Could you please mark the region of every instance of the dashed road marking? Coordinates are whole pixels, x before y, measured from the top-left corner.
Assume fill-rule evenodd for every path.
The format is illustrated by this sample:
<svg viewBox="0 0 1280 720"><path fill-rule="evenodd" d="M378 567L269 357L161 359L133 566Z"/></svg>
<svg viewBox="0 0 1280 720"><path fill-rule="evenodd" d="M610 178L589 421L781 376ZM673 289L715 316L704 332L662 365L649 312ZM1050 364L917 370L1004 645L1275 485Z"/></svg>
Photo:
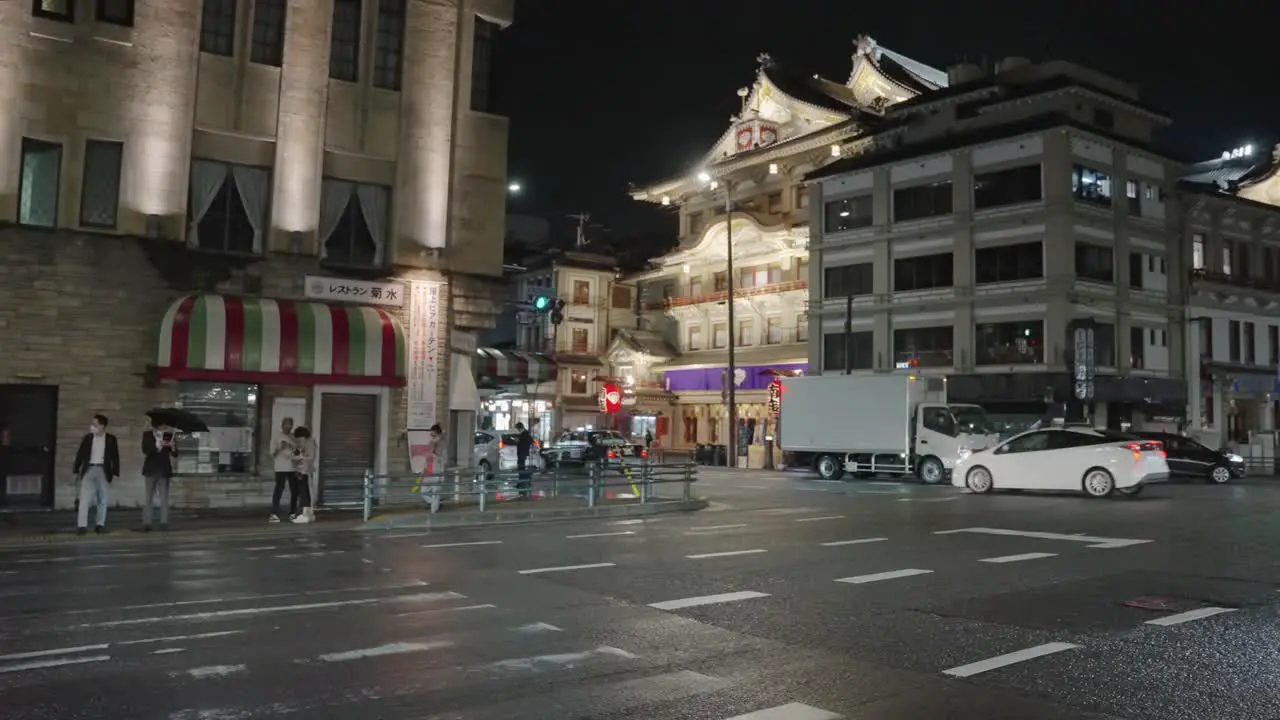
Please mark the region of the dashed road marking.
<svg viewBox="0 0 1280 720"><path fill-rule="evenodd" d="M1059 642L1054 642L1028 648L1014 652L997 656L973 663L960 666L943 671L946 675L962 678L969 677L1000 668L1079 647L1074 644Z"/></svg>
<svg viewBox="0 0 1280 720"><path fill-rule="evenodd" d="M1148 621L1145 624L1161 626L1170 626L1202 619L1234 611L1238 608L1210 607L1206 607L1185 612L1167 616Z"/></svg>
<svg viewBox="0 0 1280 720"><path fill-rule="evenodd" d="M1089 543L1088 548L1107 549L1113 549L1154 542L1153 540L1145 539L1111 538L1091 536L1080 534L1069 534L976 527L942 531L936 531L932 534L947 534L970 533L1004 536L1024 537L1048 540L1058 540Z"/></svg>
<svg viewBox="0 0 1280 720"><path fill-rule="evenodd" d="M838 720L845 716L801 703L790 703L785 705L774 707L736 716L726 720Z"/></svg>
<svg viewBox="0 0 1280 720"><path fill-rule="evenodd" d="M854 576L836 579L835 582L850 584L865 584L869 583L933 573L935 571L924 569L917 569L911 568L864 575Z"/></svg>
<svg viewBox="0 0 1280 720"><path fill-rule="evenodd" d="M889 538L879 537L874 537L872 538L866 538L838 541L824 543L820 543L821 546L830 547L854 545L887 541Z"/></svg>
<svg viewBox="0 0 1280 720"><path fill-rule="evenodd" d="M712 531L747 527L747 523L742 523L738 524L729 524L723 525L703 526L691 528L685 534L692 533Z"/></svg>
<svg viewBox="0 0 1280 720"><path fill-rule="evenodd" d="M702 559L743 555L758 554L767 552L767 549L758 548L756 549L718 552L687 555L686 559Z"/></svg>
<svg viewBox="0 0 1280 720"><path fill-rule="evenodd" d="M1034 552L1028 553L979 559L979 562L999 564L1018 562L1037 559L1056 557L1058 553L1053 553Z"/></svg>
<svg viewBox="0 0 1280 720"><path fill-rule="evenodd" d="M420 545L424 548L442 548L465 547L475 546L496 545L503 544L503 540L492 540L488 541L457 542L451 543L430 544Z"/></svg>
<svg viewBox="0 0 1280 720"><path fill-rule="evenodd" d="M570 535L565 536L566 539L580 539L606 537L623 536L636 535L635 531L618 531L614 532L607 532Z"/></svg>
<svg viewBox="0 0 1280 720"><path fill-rule="evenodd" d="M205 679L227 677L233 675L241 674L247 672L247 666L240 664L235 665L222 665L191 668L184 672L194 679Z"/></svg>
<svg viewBox="0 0 1280 720"><path fill-rule="evenodd" d="M3 655L0 655L0 661L20 660L61 655L68 655L87 652L105 650L110 646L107 644L92 645L53 649L27 652Z"/></svg>
<svg viewBox="0 0 1280 720"><path fill-rule="evenodd" d="M520 570L519 574L526 575L570 571L611 567L616 567L616 563L609 563L598 563L575 565L539 568Z"/></svg>
<svg viewBox="0 0 1280 720"><path fill-rule="evenodd" d="M832 515L828 516L824 516L801 518L794 519L794 522L803 523L825 521L829 520L844 519L846 515Z"/></svg>
<svg viewBox="0 0 1280 720"><path fill-rule="evenodd" d="M4 674L41 669L49 669L58 667L107 661L112 658L107 655L64 658L59 658L44 660L39 660L14 665L0 666L0 674Z"/></svg>
<svg viewBox="0 0 1280 720"><path fill-rule="evenodd" d="M708 605L740 601L765 597L769 597L768 593L752 591L740 591L736 592L686 598L655 603L651 603L650 607L662 610L673 610Z"/></svg>
<svg viewBox="0 0 1280 720"><path fill-rule="evenodd" d="M399 642L375 647L319 655L318 660L325 662L343 662L369 658L429 651L453 646L453 643L445 641L435 641L423 643Z"/></svg>

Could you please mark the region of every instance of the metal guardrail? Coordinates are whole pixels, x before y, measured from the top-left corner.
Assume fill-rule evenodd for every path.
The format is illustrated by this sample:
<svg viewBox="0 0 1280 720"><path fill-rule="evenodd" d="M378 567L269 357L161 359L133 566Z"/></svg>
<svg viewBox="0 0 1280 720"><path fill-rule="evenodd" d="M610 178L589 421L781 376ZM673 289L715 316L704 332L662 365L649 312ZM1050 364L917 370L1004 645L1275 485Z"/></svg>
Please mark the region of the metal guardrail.
<svg viewBox="0 0 1280 720"><path fill-rule="evenodd" d="M425 508L445 506L475 506L481 513L522 496L547 499L571 497L583 500L587 507L594 507L605 499L634 500L641 505L659 499L655 491L662 485L679 486L681 500L692 500L692 485L697 479L697 466L692 463L623 463L615 461L528 471L483 472L475 468L452 468L440 473L394 476L365 473L363 485L363 518L368 522L376 508L417 505Z"/></svg>

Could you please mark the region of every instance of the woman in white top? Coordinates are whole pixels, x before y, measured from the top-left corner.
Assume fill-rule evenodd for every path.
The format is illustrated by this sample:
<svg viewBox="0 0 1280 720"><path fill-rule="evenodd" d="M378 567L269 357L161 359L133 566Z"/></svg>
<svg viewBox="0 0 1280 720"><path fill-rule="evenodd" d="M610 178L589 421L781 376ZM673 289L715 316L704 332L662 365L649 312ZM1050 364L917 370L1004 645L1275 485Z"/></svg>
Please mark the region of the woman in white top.
<svg viewBox="0 0 1280 720"><path fill-rule="evenodd" d="M295 447L293 459L295 471L296 493L300 499L299 512L290 519L295 523L306 523L314 521L313 496L313 482L317 451L316 444L307 428L300 426L293 431Z"/></svg>
<svg viewBox="0 0 1280 720"><path fill-rule="evenodd" d="M293 434L294 424L292 418L287 417L282 420L279 432L272 442L273 465L275 473L275 484L272 497L272 505L269 522L276 523L280 522L280 505L283 492L287 485L290 489L290 516L297 514L296 470L294 466L293 454L296 447Z"/></svg>

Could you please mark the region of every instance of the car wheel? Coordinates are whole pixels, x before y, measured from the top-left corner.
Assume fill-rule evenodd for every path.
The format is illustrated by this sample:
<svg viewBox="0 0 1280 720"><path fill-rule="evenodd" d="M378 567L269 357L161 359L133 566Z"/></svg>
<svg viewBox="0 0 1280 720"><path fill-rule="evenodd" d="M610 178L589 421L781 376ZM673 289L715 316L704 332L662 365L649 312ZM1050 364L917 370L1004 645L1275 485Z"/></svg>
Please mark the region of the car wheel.
<svg viewBox="0 0 1280 720"><path fill-rule="evenodd" d="M1218 484L1226 484L1231 478L1231 473L1228 467L1220 465L1213 467L1208 478L1211 483Z"/></svg>
<svg viewBox="0 0 1280 720"><path fill-rule="evenodd" d="M824 480L837 480L844 472L839 460L836 456L830 455L822 455L815 464L815 468L820 478Z"/></svg>
<svg viewBox="0 0 1280 720"><path fill-rule="evenodd" d="M986 467L978 466L969 470L965 478L965 484L968 489L976 494L981 494L990 493L993 489L993 480L990 472Z"/></svg>
<svg viewBox="0 0 1280 720"><path fill-rule="evenodd" d="M1139 495L1143 492L1145 485L1135 485L1135 486L1124 488L1119 488L1118 491L1125 496L1134 497Z"/></svg>
<svg viewBox="0 0 1280 720"><path fill-rule="evenodd" d="M1092 468L1085 473L1082 482L1082 488L1086 495L1095 498L1104 498L1110 496L1115 489L1115 482L1111 473L1102 468Z"/></svg>
<svg viewBox="0 0 1280 720"><path fill-rule="evenodd" d="M945 473L945 469L941 461L937 458L932 456L928 456L919 461L917 468L917 477L923 482L930 485L934 485L939 483L943 480Z"/></svg>

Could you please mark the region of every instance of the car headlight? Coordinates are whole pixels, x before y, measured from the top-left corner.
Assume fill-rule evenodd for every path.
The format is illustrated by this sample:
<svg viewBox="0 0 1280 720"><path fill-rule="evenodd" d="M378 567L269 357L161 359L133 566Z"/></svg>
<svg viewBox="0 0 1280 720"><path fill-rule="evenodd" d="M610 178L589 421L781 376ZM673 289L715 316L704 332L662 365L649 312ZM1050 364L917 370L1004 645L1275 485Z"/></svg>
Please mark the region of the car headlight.
<svg viewBox="0 0 1280 720"><path fill-rule="evenodd" d="M961 446L958 451L958 458L961 460L968 458L973 452L969 447L965 446Z"/></svg>
<svg viewBox="0 0 1280 720"><path fill-rule="evenodd" d="M1227 456L1228 461L1234 463L1243 463L1243 459L1240 455L1232 453L1228 453Z"/></svg>

